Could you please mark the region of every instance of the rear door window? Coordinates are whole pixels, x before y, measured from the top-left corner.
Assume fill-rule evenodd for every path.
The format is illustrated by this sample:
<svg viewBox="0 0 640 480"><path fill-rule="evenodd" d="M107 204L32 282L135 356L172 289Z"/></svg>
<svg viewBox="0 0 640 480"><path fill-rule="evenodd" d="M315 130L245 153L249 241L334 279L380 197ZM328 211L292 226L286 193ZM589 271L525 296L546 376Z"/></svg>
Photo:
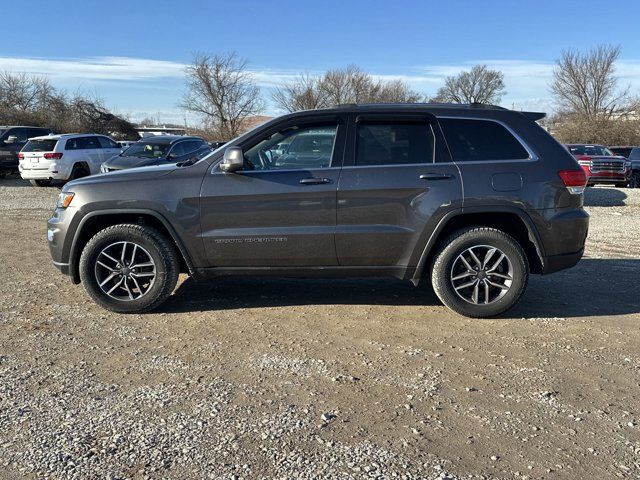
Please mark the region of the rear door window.
<svg viewBox="0 0 640 480"><path fill-rule="evenodd" d="M499 123L490 120L472 119L458 119L440 118L439 122L454 161L458 162L475 161L519 160L531 158L529 154L522 144L514 136L509 130Z"/></svg>
<svg viewBox="0 0 640 480"><path fill-rule="evenodd" d="M356 166L399 165L433 163L434 159L434 136L430 123L379 123L359 123L357 129L356 160Z"/></svg>
<svg viewBox="0 0 640 480"><path fill-rule="evenodd" d="M49 152L54 151L57 141L56 139L46 139L42 140L31 140L23 147L22 152Z"/></svg>
<svg viewBox="0 0 640 480"><path fill-rule="evenodd" d="M114 141L106 137L97 137L98 140L101 147L101 148L106 149L118 149L120 148L118 144Z"/></svg>

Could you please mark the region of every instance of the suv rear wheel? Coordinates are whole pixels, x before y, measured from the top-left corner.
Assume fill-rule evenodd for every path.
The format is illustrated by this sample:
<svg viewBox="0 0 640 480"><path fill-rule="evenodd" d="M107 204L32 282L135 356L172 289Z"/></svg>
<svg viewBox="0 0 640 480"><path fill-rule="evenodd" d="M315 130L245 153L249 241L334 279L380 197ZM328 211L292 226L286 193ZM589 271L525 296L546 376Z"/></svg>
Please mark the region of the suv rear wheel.
<svg viewBox="0 0 640 480"><path fill-rule="evenodd" d="M46 187L50 185L51 184L51 180L30 180L31 185L33 186L42 187Z"/></svg>
<svg viewBox="0 0 640 480"><path fill-rule="evenodd" d="M69 181L85 177L90 175L90 173L86 167L80 164L74 166L71 173L69 177Z"/></svg>
<svg viewBox="0 0 640 480"><path fill-rule="evenodd" d="M178 279L179 263L176 252L171 242L163 235L152 227L130 224L122 224L105 228L92 237L83 249L80 260L80 277L89 296L103 307L114 312L137 313L151 310L164 302L174 289Z"/></svg>
<svg viewBox="0 0 640 480"><path fill-rule="evenodd" d="M516 240L504 232L497 229L484 227L462 229L450 236L436 255L432 271L432 282L435 293L446 306L460 314L471 317L490 317L502 313L515 305L522 295L528 282L529 267L527 258L522 248Z"/></svg>

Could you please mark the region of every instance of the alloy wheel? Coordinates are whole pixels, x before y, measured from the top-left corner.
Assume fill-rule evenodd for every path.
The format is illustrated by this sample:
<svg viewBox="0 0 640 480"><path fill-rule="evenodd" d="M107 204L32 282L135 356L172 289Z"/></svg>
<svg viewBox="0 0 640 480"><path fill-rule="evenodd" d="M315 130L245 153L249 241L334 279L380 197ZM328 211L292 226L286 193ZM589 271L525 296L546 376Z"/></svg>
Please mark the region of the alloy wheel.
<svg viewBox="0 0 640 480"><path fill-rule="evenodd" d="M475 304L491 304L502 298L510 290L513 280L513 267L507 255L496 247L485 245L477 245L467 249L457 256L452 266L450 277L451 283L457 295L468 303Z"/></svg>
<svg viewBox="0 0 640 480"><path fill-rule="evenodd" d="M103 293L119 301L129 301L136 300L146 295L153 286L156 276L156 265L148 251L136 243L125 241L120 241L109 245L101 251L97 257L94 270L97 283Z"/></svg>

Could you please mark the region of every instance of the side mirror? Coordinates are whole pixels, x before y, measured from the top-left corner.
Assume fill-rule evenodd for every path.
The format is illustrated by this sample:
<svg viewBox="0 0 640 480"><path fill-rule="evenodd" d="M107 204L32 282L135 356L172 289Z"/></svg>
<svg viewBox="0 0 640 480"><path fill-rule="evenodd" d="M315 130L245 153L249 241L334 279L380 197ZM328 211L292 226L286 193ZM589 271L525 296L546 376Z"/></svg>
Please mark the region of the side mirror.
<svg viewBox="0 0 640 480"><path fill-rule="evenodd" d="M220 170L226 173L231 173L239 170L243 168L244 164L244 156L241 147L228 147L224 153L223 162L220 163Z"/></svg>
<svg viewBox="0 0 640 480"><path fill-rule="evenodd" d="M4 141L7 144L13 144L17 142L17 136L12 136L14 135L10 136Z"/></svg>

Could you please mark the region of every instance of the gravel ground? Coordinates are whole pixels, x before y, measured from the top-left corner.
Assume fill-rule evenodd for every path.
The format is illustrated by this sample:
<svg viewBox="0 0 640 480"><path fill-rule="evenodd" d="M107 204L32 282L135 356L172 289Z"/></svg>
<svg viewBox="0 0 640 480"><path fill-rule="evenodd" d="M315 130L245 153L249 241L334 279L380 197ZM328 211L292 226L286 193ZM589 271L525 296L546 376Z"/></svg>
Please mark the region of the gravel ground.
<svg viewBox="0 0 640 480"><path fill-rule="evenodd" d="M388 280L221 279L204 285L182 278L174 295L160 311L140 316L117 315L100 309L50 265L44 226L59 189L32 187L17 179L0 181L0 274L3 281L0 297L0 478L174 478L178 479L331 478L640 478L640 302L637 287L640 276L640 190L589 189L586 202L592 217L586 258L574 269L546 277L533 277L523 301L506 316L486 321L459 317L441 306L430 289Z"/></svg>

